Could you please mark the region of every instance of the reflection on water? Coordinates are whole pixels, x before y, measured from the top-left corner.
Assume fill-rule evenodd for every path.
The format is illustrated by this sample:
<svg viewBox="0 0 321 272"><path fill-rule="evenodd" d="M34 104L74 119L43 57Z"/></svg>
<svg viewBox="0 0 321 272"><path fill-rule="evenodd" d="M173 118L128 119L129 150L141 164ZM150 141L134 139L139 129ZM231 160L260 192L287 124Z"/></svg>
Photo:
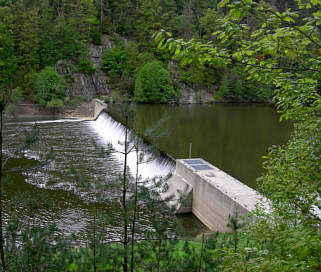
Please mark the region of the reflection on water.
<svg viewBox="0 0 321 272"><path fill-rule="evenodd" d="M8 158L7 169L17 169L10 173L10 181L6 188L4 200L5 213L5 219L8 218L8 204L10 199L23 193L29 193L32 197L42 196L48 206L38 211L35 217L29 219L27 209L22 205L16 207L16 214L25 221L44 226L55 223L59 229L60 233L66 235L74 233L82 234L89 228L93 221L93 217L96 208L101 214L110 214L112 202L119 199L119 190L93 192L93 188L78 183L72 171L73 167L86 178L89 183L102 185L119 179L123 169L122 155L114 151L123 151L123 146L118 141L124 141L124 128L103 112L97 121L80 122L56 120L37 122L41 134L39 143L27 150L21 150L22 157L16 155L15 151L23 146L24 131L30 130L35 122L7 122L4 129L4 153ZM172 171L174 164L170 159L161 158L147 163L147 167L141 167L140 172L144 178L167 174ZM102 222L98 227L107 239L120 239L118 228L109 226ZM36 165L41 156L49 150L53 150L55 154L55 160L49 164L39 168L29 168ZM109 141L113 144L113 153L107 152L101 157L92 141L93 140L106 148ZM129 155L129 167L135 170L135 163ZM99 202L94 201L99 193ZM147 221L141 215L142 221Z"/></svg>
<svg viewBox="0 0 321 272"><path fill-rule="evenodd" d="M52 149L55 154L55 158L53 162L43 167L29 170L25 169L10 174L10 181L6 189L5 203L16 194L28 193L32 196L36 196L43 195L50 208L41 209L33 220L33 223L44 225L54 222L62 233L67 234L78 231L81 232L87 229L88 225L92 220L94 211L92 202L88 200L93 199L93 193L84 187L79 185L71 171L73 166L84 175L91 183L96 180L100 180L106 182L117 178L122 166L120 162L114 159L114 154L107 155L103 158L99 157L92 143L92 140L101 141L100 136L94 133L90 122L65 122L42 121L37 123L40 130L40 141L35 146L28 150L24 151L24 159L11 160L9 168L25 165L31 158L39 159L41 154L45 154L48 150ZM6 156L15 157L14 151L22 145L24 136L23 131L31 129L33 122L15 123L11 121L4 126L4 152ZM17 210L18 214L22 217L26 217L26 211L22 208Z"/></svg>
<svg viewBox="0 0 321 272"><path fill-rule="evenodd" d="M105 145L109 136L114 136L114 146L122 135L117 135L117 129L121 127L116 124L106 124L106 116L96 123L90 121L86 122L65 121L47 122L43 121L38 123L40 130L40 143L29 150L25 150L23 159L17 159L13 151L22 146L24 130L30 130L34 122L7 122L4 128L4 152L7 157L11 157L8 167L15 167L29 164L33 165L40 156L50 149L55 151L55 161L41 169L16 171L10 174L10 178L3 201L6 205L9 199L24 192L28 192L33 196L43 195L49 207L38 212L33 222L40 225L46 225L50 223L56 223L61 233L68 234L75 232L84 232L93 220L94 206L102 213L109 213L106 203L94 204L93 197L93 192L78 185L70 170L72 166L82 172L89 182L95 182L106 183L117 178L122 169L122 160L114 154L106 154L104 158L99 157L91 140ZM268 146L285 142L291 130L290 123L278 124L278 116L271 107L263 106L231 106L219 105L197 106L145 105L140 105L135 108L137 127L140 132L152 125L165 114L171 119L165 124L170 136L156 141L158 147L175 158L187 158L189 150L189 143L193 143L192 150L193 157L202 157L233 176L255 187L255 178L261 173L261 156L266 154ZM182 216L181 229L196 229L195 234L205 228L194 218ZM154 173L168 173L168 165L160 160L157 165L151 167L147 172ZM17 212L20 217L27 220L26 212L23 207L18 207ZM107 229L110 236L117 237L117 229ZM106 226L101 227L106 230Z"/></svg>
<svg viewBox="0 0 321 272"><path fill-rule="evenodd" d="M138 131L143 131L152 125L163 116L170 117L166 124L169 135L169 137L157 139L156 144L160 149L176 159L188 157L190 143L192 143L192 157L201 157L236 178L253 188L256 188L256 178L260 176L262 172L262 156L266 155L270 146L285 143L289 137L292 130L292 126L290 122L279 122L279 115L272 106L262 105L233 105L229 104L201 105L146 105L138 104L135 108L135 120ZM110 110L112 115L121 118L114 106Z"/></svg>

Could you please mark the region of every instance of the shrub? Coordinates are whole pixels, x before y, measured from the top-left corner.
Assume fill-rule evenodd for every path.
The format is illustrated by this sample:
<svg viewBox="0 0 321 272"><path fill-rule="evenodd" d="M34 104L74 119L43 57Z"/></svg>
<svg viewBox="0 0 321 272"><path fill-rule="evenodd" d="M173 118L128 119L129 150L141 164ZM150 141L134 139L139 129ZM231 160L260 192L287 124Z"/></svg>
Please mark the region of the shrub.
<svg viewBox="0 0 321 272"><path fill-rule="evenodd" d="M7 108L7 112L10 114L14 114L17 110L17 106L13 104L9 104Z"/></svg>
<svg viewBox="0 0 321 272"><path fill-rule="evenodd" d="M104 53L104 58L102 63L102 67L107 73L109 75L113 77L120 77L122 73L125 69L127 64L126 53L124 49L120 47L116 47L110 50L106 50Z"/></svg>
<svg viewBox="0 0 321 272"><path fill-rule="evenodd" d="M72 74L68 73L64 75L64 79L66 83L70 84L74 82L74 78L73 78Z"/></svg>
<svg viewBox="0 0 321 272"><path fill-rule="evenodd" d="M61 77L53 67L47 66L38 74L35 85L35 89L36 93L34 97L35 101L40 104L49 107L59 107L63 106L63 102L66 96L66 94L64 90L63 81ZM59 99L62 102L58 102Z"/></svg>
<svg viewBox="0 0 321 272"><path fill-rule="evenodd" d="M96 27L92 29L90 33L90 37L91 41L94 45L100 45L102 44L101 35L100 31L99 31L98 27Z"/></svg>
<svg viewBox="0 0 321 272"><path fill-rule="evenodd" d="M105 103L108 104L110 103L110 98L109 97L105 97L104 100Z"/></svg>
<svg viewBox="0 0 321 272"><path fill-rule="evenodd" d="M73 96L72 98L71 96L70 104L73 106L75 106L85 101L86 100L82 97L78 96Z"/></svg>
<svg viewBox="0 0 321 272"><path fill-rule="evenodd" d="M199 84L203 82L204 82L204 72L201 68L196 66L197 65L192 65L194 66L190 66L187 70L182 70L180 77L180 80L189 85Z"/></svg>
<svg viewBox="0 0 321 272"><path fill-rule="evenodd" d="M170 76L170 74L158 61L153 61L145 65L139 70L135 84L135 90L134 92L136 102L150 103L149 102L163 103L167 102L169 98L171 98L174 94L174 90Z"/></svg>
<svg viewBox="0 0 321 272"><path fill-rule="evenodd" d="M82 56L79 60L77 67L77 71L80 73L83 73L88 75L92 75L95 71L95 69L92 62L89 58L88 56Z"/></svg>
<svg viewBox="0 0 321 272"><path fill-rule="evenodd" d="M228 93L229 89L229 84L227 76L227 74L225 73L221 81L221 84L215 96L216 99L220 99L224 98L227 93Z"/></svg>
<svg viewBox="0 0 321 272"><path fill-rule="evenodd" d="M18 79L18 83L21 88L24 95L30 95L32 94L34 89L35 89L35 83L37 79L38 74L34 71L28 72L30 73L25 73L22 71L18 71L17 75Z"/></svg>
<svg viewBox="0 0 321 272"><path fill-rule="evenodd" d="M243 83L242 79L238 78L240 79L236 79L233 83L232 89L233 93L233 98L238 99L236 100L241 100L242 96L243 88Z"/></svg>
<svg viewBox="0 0 321 272"><path fill-rule="evenodd" d="M46 107L51 108L63 108L64 106L64 104L62 100L60 99L54 99L50 101L49 101L46 106Z"/></svg>

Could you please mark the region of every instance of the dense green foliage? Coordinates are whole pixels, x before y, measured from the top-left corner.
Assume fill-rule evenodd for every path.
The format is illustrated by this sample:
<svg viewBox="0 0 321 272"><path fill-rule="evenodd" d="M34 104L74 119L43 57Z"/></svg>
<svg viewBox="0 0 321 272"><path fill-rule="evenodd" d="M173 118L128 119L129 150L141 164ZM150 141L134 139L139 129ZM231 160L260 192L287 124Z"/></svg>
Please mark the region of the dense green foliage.
<svg viewBox="0 0 321 272"><path fill-rule="evenodd" d="M135 84L135 93L134 91L136 101L139 102L149 103L153 102L160 103L165 103L174 95L174 91L169 72L165 69L162 66L159 62L150 62L145 65L139 70Z"/></svg>
<svg viewBox="0 0 321 272"><path fill-rule="evenodd" d="M109 83L112 84L113 88L121 92L132 96L134 92L135 79L140 68L148 62L155 60L155 56L151 52L145 51L139 52L138 48L137 43L131 41L125 44L121 40L113 49L109 50L105 50L104 55L104 59L102 63L102 67L105 71L109 79Z"/></svg>
<svg viewBox="0 0 321 272"><path fill-rule="evenodd" d="M161 31L154 36L160 48L167 49L175 58L187 63L195 61L214 66L220 65L226 69L236 64L243 68L243 74L254 83L274 86L274 99L283 118L291 118L295 123L295 130L288 144L284 146L271 148L264 165L267 172L260 179L259 189L271 202L271 214L264 213L264 207L257 211L260 220L248 228L248 242L256 244L255 249L250 246L248 250L262 250L254 260L255 266L249 271L317 271L321 268L320 241L320 218L316 215L321 203L320 179L321 159L320 155L321 141L320 137L321 111L321 98L319 90L319 81L321 69L319 52L321 45L319 26L321 1L293 1L294 10L287 10L282 12L269 3L249 0L243 1L222 0L218 7L226 11L226 17L218 21L223 24L213 35L213 44L192 40L187 42L182 39L173 39L172 34ZM242 271L242 256L233 256L232 271ZM229 92L227 85L232 79L223 77L222 84L218 94L226 96ZM239 80L234 80L235 84L234 90L239 96ZM255 19L255 27L250 21Z"/></svg>
<svg viewBox="0 0 321 272"><path fill-rule="evenodd" d="M50 1L42 0L38 2L22 0L17 1L3 1L0 6L1 48L5 48L0 53L1 81L9 82L9 76L14 88L19 86L25 95L33 96L35 78L35 74L47 66L53 66L60 60L67 60L75 63L78 72L90 75L95 71L88 55L88 48L90 44L99 45L107 38L115 41L117 49L105 50L105 60L102 68L106 71L113 89L122 93L133 95L134 85L138 70L145 64L156 59L163 63L165 68L169 63L169 56L163 51L157 48L151 40L151 35L161 27L187 39L192 38L203 42L214 41L212 33L223 28L221 21L226 10L219 10L215 0L204 0L200 1L182 0L178 1L170 0L163 1L157 0L149 1L145 0L99 1L94 0L82 1L67 0L59 1ZM199 62L189 63L176 59L181 64L177 66L170 63L172 80L177 75L180 80L195 89L205 89L213 94L219 88L225 73L228 78L233 65L224 70L219 64L210 66ZM221 99L228 101L267 101L271 96L271 92L263 86L258 94L254 83L245 76L240 76L239 83L240 96L230 91ZM267 91L261 96L262 90Z"/></svg>
<svg viewBox="0 0 321 272"><path fill-rule="evenodd" d="M107 72L108 75L114 78L116 77L120 77L125 69L126 69L127 63L126 50L120 47L115 47L114 49L110 50L106 50L104 53L104 59L102 65L103 69Z"/></svg>
<svg viewBox="0 0 321 272"><path fill-rule="evenodd" d="M0 89L3 84L8 84L12 75L13 75L17 68L17 60L14 51L14 44L13 40L12 33L10 33L10 27L12 27L13 22L13 18L7 14L9 10L8 8L0 9L0 66Z"/></svg>
<svg viewBox="0 0 321 272"><path fill-rule="evenodd" d="M261 179L260 191L271 200L270 213L266 213L262 207L257 210L258 220L252 224L241 227L235 220L231 220L231 235L215 236L201 243L172 243L167 241L168 227L160 224L164 218L160 216L150 217L153 231L147 242L138 243L134 234L130 237L129 229L133 229L138 215L136 195L146 189L132 186L133 193L129 199L125 164L123 180L119 183L123 188L121 205L115 200L119 213L117 217L112 215L109 220L121 222L122 236L121 247L114 245L106 246L103 239L97 239L95 229L88 235L88 245L77 249L71 248L72 240L67 244L58 238L53 227L39 228L34 220L38 204L44 204L36 200L12 201L12 215L5 225L5 237L3 232L4 222L0 217L0 252L2 271L122 271L127 271L127 262L135 257L136 271L319 271L321 267L321 243L320 220L315 213L316 206L320 208L321 116L320 78L321 71L320 0L274 1L259 2L250 0L238 1L164 1L130 0L114 1L39 1L0 1L0 43L1 133L3 128L2 115L12 96L14 87L20 86L26 94L35 92L35 101L47 106L61 107L65 96L61 79L52 66L60 59L68 59L77 62L79 71L89 74L93 72L92 66L85 57L88 42L100 43L100 33L112 35L119 34L138 41L119 46L105 54L104 68L109 76L119 80L119 88L132 91L135 82L135 100L143 102L166 102L173 93L169 72L155 59L168 63L167 51L180 64L180 79L193 86L205 84L209 88L218 82L216 97L225 100L264 100L270 96L269 90L273 88L275 101L284 118L292 118L295 123L295 131L288 144L281 147L272 147L264 165L266 172ZM19 204L30 207L29 222L19 222L14 215ZM179 37L192 40L174 39L168 32L160 31L155 36L158 49L149 40L151 34L162 26ZM34 132L25 132L28 144L34 143ZM0 197L4 186L4 174L1 167ZM86 187L90 183L78 176ZM128 147L125 140L125 155ZM2 156L2 140L1 136L1 160Z"/></svg>
<svg viewBox="0 0 321 272"><path fill-rule="evenodd" d="M77 72L82 73L89 75L92 75L94 73L95 69L93 65L93 64L88 56L81 56L78 63L77 68Z"/></svg>
<svg viewBox="0 0 321 272"><path fill-rule="evenodd" d="M35 84L35 90L36 92L34 98L36 102L47 107L57 107L55 108L63 107L66 94L64 90L63 82L61 77L54 68L47 66L38 74Z"/></svg>

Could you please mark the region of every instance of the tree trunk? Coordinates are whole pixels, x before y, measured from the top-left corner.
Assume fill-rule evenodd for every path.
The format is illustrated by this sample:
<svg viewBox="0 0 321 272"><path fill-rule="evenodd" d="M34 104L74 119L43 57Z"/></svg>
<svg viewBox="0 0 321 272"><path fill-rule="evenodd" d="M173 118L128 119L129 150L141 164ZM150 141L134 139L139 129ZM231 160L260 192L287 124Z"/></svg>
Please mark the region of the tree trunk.
<svg viewBox="0 0 321 272"><path fill-rule="evenodd" d="M130 271L133 272L134 272L134 250L135 236L134 238L135 232L136 217L137 207L137 196L138 178L138 174L139 156L139 151L137 146L136 153L136 161L137 159L136 166L136 175L135 180L134 205L133 217L132 224L131 250L131 258Z"/></svg>
<svg viewBox="0 0 321 272"><path fill-rule="evenodd" d="M3 135L3 109L1 109L0 116L0 164L1 162L0 169L0 253L1 257L2 271L5 272L7 271L4 256L4 246L3 229L2 210L2 194L3 196L2 188L3 184L2 183L2 155Z"/></svg>
<svg viewBox="0 0 321 272"><path fill-rule="evenodd" d="M127 188L127 177L126 179L127 171L127 148L128 142L127 144L128 131L128 127L127 129L128 123L128 116L126 116L125 119L125 128L126 126L125 133L125 156L123 174L123 190L122 195L123 215L124 222L123 229L124 233L123 234L123 244L124 250L123 267L123 271L126 272L128 271L128 224L126 200Z"/></svg>
<svg viewBox="0 0 321 272"><path fill-rule="evenodd" d="M198 272L201 272L202 268L202 260L204 248L204 232L202 235L202 242L200 256L199 263Z"/></svg>
<svg viewBox="0 0 321 272"><path fill-rule="evenodd" d="M100 31L102 35L103 32L103 0L100 0Z"/></svg>

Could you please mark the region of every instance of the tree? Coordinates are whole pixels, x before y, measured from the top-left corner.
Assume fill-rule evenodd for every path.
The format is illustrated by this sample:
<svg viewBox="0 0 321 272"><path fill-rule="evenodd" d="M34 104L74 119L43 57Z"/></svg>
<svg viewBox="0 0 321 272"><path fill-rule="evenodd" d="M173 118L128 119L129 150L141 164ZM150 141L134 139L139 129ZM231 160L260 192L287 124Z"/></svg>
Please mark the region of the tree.
<svg viewBox="0 0 321 272"><path fill-rule="evenodd" d="M299 265L302 270L319 269L320 246L314 243L320 239L319 216L316 211L320 206L321 193L320 188L320 156L321 140L320 136L321 110L321 97L319 91L319 81L321 70L319 52L321 48L321 42L318 24L321 14L319 10L311 14L307 12L311 7L320 8L321 1L296 1L296 11L288 10L281 12L265 2L258 2L250 0L238 1L224 0L220 2L219 7L226 10L226 16L221 21L223 25L222 29L214 33L215 44L198 42L193 40L187 42L180 39L172 39L171 34L164 31L157 32L154 37L159 44L160 48L167 50L182 61L189 63L195 60L215 66L219 65L230 68L241 65L248 79L274 87L274 99L277 109L282 113L281 118L292 119L295 124L295 131L287 145L280 147L272 147L263 166L267 169L267 174L260 179L261 183L260 189L271 201L271 215L267 214L258 209L259 219L250 230L252 241L262 245L267 251L267 262L273 271L283 271L287 268L294 272ZM255 262L257 270L264 271L264 263L257 258ZM257 21L255 27L245 24L249 15ZM237 271L242 267L234 260L233 271ZM308 238L312 244L303 241ZM306 237L301 239L297 237Z"/></svg>
<svg viewBox="0 0 321 272"><path fill-rule="evenodd" d="M12 32L12 28L13 18L10 12L10 9L6 7L0 7L0 65L0 88L4 87L4 86L8 87L11 78L15 72L17 68L17 59L15 55L13 38L11 34Z"/></svg>
<svg viewBox="0 0 321 272"><path fill-rule="evenodd" d="M20 97L20 89L10 90L9 87L11 85L12 77L15 72L17 67L17 63L16 58L14 54L14 45L13 40L10 34L10 29L12 22L12 17L7 7L0 7L0 16L1 14L0 28L1 32L0 37L0 88L1 95L0 100L0 164L1 162L0 169L0 252L1 266L3 271L6 272L7 267L6 267L4 251L4 243L2 211L3 179L2 177L3 173L2 169L3 167L2 147L3 143L3 117L4 113L7 108L8 104L13 101L17 102Z"/></svg>
<svg viewBox="0 0 321 272"><path fill-rule="evenodd" d="M105 50L104 54L104 58L102 64L102 68L106 71L108 75L114 78L115 77L120 77L124 70L125 70L127 63L127 59L125 49L121 47L116 47L111 50Z"/></svg>
<svg viewBox="0 0 321 272"><path fill-rule="evenodd" d="M162 103L166 102L173 96L174 92L169 72L165 69L162 66L159 62L154 61L146 64L142 67L138 73L137 78L135 84L135 92L134 90L135 98L136 102L142 102L146 103L151 102Z"/></svg>
<svg viewBox="0 0 321 272"><path fill-rule="evenodd" d="M218 12L214 9L210 9L210 8L206 10L204 16L200 18L200 26L202 29L202 36L208 40L212 40L212 33L213 33L217 30L219 26L218 19L220 18Z"/></svg>
<svg viewBox="0 0 321 272"><path fill-rule="evenodd" d="M159 131L165 120L162 120L152 127L146 130L143 137L141 137L129 129L128 124L133 125L133 112L126 99L119 107L121 116L124 118L126 126L123 126L124 132L124 140L119 142L122 146L116 150L110 145L106 148L94 143L95 148L98 156L105 158L115 153L122 153L123 159L122 174L114 180L107 181L102 179L98 187L97 193L102 196L99 199L110 204L112 207L111 211L103 216L109 226L117 227L121 235L119 251L116 263L120 263L124 271L136 271L137 260L140 256L137 252L138 245L137 240L151 240L159 238L164 239L172 234L170 223L172 215L165 205L164 201L159 194L165 190L165 182L168 177L152 177L146 180L142 179L140 172L141 167L153 160L157 152L152 152L150 147L144 142L144 138L160 137ZM128 159L132 160L136 156L136 169L128 169ZM104 197L104 191L112 192L112 199ZM89 188L90 183L86 182Z"/></svg>
<svg viewBox="0 0 321 272"><path fill-rule="evenodd" d="M2 219L3 213L3 206L2 208L3 203L2 202L4 182L3 179L3 170L5 163L3 163L3 128L3 119L5 111L10 103L16 103L20 101L21 96L20 89L18 88L13 90L7 89L1 89L0 106L0 164L1 162L0 169L0 254L2 269L5 272L7 271L7 267L5 262L4 247L3 223L3 217Z"/></svg>
<svg viewBox="0 0 321 272"><path fill-rule="evenodd" d="M41 36L39 8L35 6L36 7L30 7L26 6L23 0L18 0L14 6L15 22L15 27L14 31L15 37L15 42L17 49L17 53L19 62L19 69L26 73L33 71L35 71L40 68L40 44Z"/></svg>
<svg viewBox="0 0 321 272"><path fill-rule="evenodd" d="M36 102L47 107L60 107L63 103L64 99L66 95L62 81L60 75L56 72L54 68L47 66L38 74L37 79L35 85L36 93L34 98Z"/></svg>

